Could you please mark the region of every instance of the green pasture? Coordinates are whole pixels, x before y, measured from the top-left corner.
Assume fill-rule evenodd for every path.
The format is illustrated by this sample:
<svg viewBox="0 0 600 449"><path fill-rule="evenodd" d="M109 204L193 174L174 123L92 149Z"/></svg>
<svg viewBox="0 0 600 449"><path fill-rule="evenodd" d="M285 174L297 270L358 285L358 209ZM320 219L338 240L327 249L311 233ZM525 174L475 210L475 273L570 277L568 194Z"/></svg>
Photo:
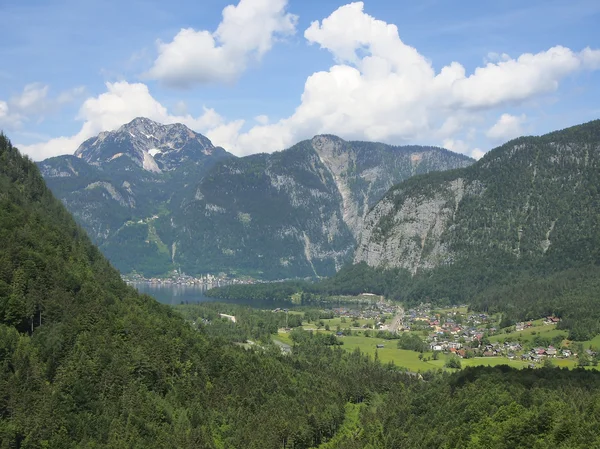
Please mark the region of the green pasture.
<svg viewBox="0 0 600 449"><path fill-rule="evenodd" d="M488 338L493 342L510 341L514 341L531 342L537 334L542 337L553 339L552 338L558 335L562 335L567 336L566 331L556 329L556 325L544 325L542 324L530 327L520 331L515 331L508 333L501 332Z"/></svg>

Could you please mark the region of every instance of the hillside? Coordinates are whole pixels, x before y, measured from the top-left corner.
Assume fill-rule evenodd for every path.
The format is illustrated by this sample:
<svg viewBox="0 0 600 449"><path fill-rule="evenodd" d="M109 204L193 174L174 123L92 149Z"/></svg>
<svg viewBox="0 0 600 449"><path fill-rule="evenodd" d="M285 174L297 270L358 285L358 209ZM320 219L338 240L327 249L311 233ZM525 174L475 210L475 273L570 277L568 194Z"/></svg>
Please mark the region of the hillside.
<svg viewBox="0 0 600 449"><path fill-rule="evenodd" d="M210 335L210 323L195 329L167 307L127 287L62 206L47 189L34 163L20 156L4 136L0 135L0 436L0 448L246 448L255 449L362 448L481 447L481 440L492 449L527 448L535 439L537 448L585 448L599 445L597 429L600 424L597 408L600 377L597 372L544 369L519 372L506 367L470 369L451 375L425 373L424 381L359 354L333 349L326 339L308 336L285 357L279 349L247 350ZM247 328L262 334L286 321L285 315L247 310L241 316L249 319L231 332L230 338L248 339ZM225 321L214 330L225 329Z"/></svg>
<svg viewBox="0 0 600 449"><path fill-rule="evenodd" d="M39 166L50 187L89 233L93 240L121 272L128 273L134 270L149 275L162 274L173 268L180 268L189 274L226 272L275 279L279 278L331 275L352 258L357 241L361 236L364 216L391 186L414 175L466 166L473 162L469 158L435 147L399 147L367 142L347 142L334 136L319 136L277 153L236 158L223 150L212 146L209 140L180 125L162 125L143 118L139 118L114 132L104 133L83 143L74 156L62 156L41 162Z"/></svg>
<svg viewBox="0 0 600 449"><path fill-rule="evenodd" d="M354 259L356 263L363 261L374 267L404 268L414 273L424 269L447 265L468 258L498 258L537 264L545 262L568 269L573 263L599 261L600 250L600 121L596 121L538 137L522 137L493 150L472 166L456 171L416 178L396 186L390 190L365 219L365 228Z"/></svg>
<svg viewBox="0 0 600 449"><path fill-rule="evenodd" d="M87 447L110 448L280 447L281 438L297 441L295 447L306 448L333 434L342 420L347 389L324 373L297 367L280 356L265 357L216 341L209 342L202 331L193 329L169 308L125 285L117 272L91 243L83 231L46 187L35 164L20 155L4 136L0 136L0 329L0 447L33 448L72 448ZM366 370L376 378L382 367L373 366ZM284 411L287 417L284 423L278 419ZM314 411L308 416L305 407Z"/></svg>

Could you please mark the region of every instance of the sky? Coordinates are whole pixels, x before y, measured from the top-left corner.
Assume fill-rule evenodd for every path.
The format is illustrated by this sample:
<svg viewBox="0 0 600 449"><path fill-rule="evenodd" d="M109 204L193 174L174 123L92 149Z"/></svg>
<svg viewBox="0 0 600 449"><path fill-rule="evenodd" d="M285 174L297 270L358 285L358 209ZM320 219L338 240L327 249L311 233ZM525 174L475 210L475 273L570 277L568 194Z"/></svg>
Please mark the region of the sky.
<svg viewBox="0 0 600 449"><path fill-rule="evenodd" d="M415 144L440 146L477 158L493 148L520 135L537 135L600 118L600 3L596 0L471 1L429 0L413 1L365 0L361 2L326 0L89 0L1 0L0 5L0 128L21 150L36 160L74 152L84 140L143 116L164 123L181 122L237 155L278 151L318 134L335 134L347 140L380 141L396 145Z"/></svg>

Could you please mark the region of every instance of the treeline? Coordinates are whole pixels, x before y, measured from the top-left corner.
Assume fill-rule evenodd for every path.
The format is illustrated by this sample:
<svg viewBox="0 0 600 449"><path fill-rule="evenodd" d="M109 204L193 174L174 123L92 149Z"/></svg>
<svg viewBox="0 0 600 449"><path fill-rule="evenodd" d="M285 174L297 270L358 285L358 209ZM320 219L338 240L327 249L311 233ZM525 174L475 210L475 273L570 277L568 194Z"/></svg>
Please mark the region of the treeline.
<svg viewBox="0 0 600 449"><path fill-rule="evenodd" d="M493 368L487 367L467 368L452 375L433 375L424 382L397 385L385 396L375 396L361 409L358 421L336 439L335 449L443 448L454 449L520 449L589 448L600 446L598 401L600 401L600 377L595 373L583 370L540 369L519 371L503 366Z"/></svg>
<svg viewBox="0 0 600 449"><path fill-rule="evenodd" d="M306 314L300 313L294 313L290 314L282 311L274 312L234 304L214 303L203 303L191 305L182 305L176 306L176 310L182 314L186 320L190 321L197 327L201 327L211 338L218 338L228 342L244 343L248 340L254 340L264 344L270 343L271 335L276 334L279 328L294 328L300 326ZM226 314L235 317L235 323L227 317L220 316Z"/></svg>

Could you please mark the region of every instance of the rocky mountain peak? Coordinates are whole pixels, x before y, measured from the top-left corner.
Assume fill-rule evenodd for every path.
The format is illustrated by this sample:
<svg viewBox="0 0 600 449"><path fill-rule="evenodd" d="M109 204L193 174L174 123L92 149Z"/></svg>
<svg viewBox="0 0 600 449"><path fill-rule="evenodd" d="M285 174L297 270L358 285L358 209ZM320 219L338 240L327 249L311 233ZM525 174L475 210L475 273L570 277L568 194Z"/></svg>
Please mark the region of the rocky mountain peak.
<svg viewBox="0 0 600 449"><path fill-rule="evenodd" d="M164 125L144 117L138 117L114 131L104 132L84 142L74 155L93 165L102 165L122 157L130 158L137 165L148 171L156 172L169 171L177 168L186 162L198 162L208 157L229 155L223 148L216 148L209 139L180 123Z"/></svg>

